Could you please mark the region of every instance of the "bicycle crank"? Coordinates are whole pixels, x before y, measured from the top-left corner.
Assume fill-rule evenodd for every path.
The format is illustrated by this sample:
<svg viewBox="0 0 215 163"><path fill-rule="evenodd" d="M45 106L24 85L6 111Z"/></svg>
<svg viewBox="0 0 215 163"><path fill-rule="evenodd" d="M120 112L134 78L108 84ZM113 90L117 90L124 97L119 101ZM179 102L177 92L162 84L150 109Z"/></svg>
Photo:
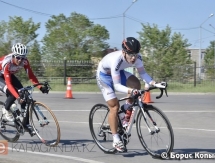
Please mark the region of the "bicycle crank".
<svg viewBox="0 0 215 163"><path fill-rule="evenodd" d="M15 123L17 132L21 135L24 135L25 131L25 129L20 120L19 119L14 121Z"/></svg>

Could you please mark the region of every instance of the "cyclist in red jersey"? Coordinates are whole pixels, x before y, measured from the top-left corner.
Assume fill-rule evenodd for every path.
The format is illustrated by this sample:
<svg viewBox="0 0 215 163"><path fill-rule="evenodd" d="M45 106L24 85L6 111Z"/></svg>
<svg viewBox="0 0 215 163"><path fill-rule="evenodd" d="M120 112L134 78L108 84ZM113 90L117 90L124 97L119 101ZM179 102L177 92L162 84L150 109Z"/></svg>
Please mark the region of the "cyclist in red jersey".
<svg viewBox="0 0 215 163"><path fill-rule="evenodd" d="M27 47L20 43L18 43L12 46L12 53L9 54L0 58L0 90L4 93L6 94L7 98L5 102L5 106L2 109L3 119L7 121L14 121L14 116L16 119L16 114L13 114L12 110L10 108L13 103L14 103L16 99L21 106L21 109L24 110L26 105L25 101L19 96L18 89L23 88L23 86L21 83L14 74L18 72L20 69L24 68L29 78L33 84L39 83L38 82L38 80L34 74L30 66L30 64L26 56L28 52ZM25 128L30 134L35 134L33 130L32 126L29 125L29 121L27 117L27 121ZM46 87L38 86L42 93L48 93L48 91Z"/></svg>

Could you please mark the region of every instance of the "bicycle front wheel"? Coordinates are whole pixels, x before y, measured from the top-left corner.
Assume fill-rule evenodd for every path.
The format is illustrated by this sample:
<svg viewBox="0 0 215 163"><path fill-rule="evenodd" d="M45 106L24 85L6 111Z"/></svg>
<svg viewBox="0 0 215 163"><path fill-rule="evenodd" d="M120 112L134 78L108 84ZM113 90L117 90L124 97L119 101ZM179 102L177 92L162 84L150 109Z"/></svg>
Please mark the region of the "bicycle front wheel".
<svg viewBox="0 0 215 163"><path fill-rule="evenodd" d="M114 149L113 146L113 138L112 133L109 126L108 121L109 108L105 105L101 104L97 104L91 109L89 117L89 125L91 134L94 140L97 145L103 152L108 153L115 153L116 151L115 147Z"/></svg>
<svg viewBox="0 0 215 163"><path fill-rule="evenodd" d="M53 146L57 146L60 140L60 127L58 122L57 119L52 111L45 105L39 102L35 102L29 112L30 120L38 138L42 141L45 145L53 147Z"/></svg>
<svg viewBox="0 0 215 163"><path fill-rule="evenodd" d="M168 157L170 153L173 149L174 143L174 136L172 127L168 119L162 111L155 107L151 105L146 105L146 108L144 109L144 113L140 110L137 117L137 122L136 124L138 137L142 145L148 153L152 156L157 158L161 158Z"/></svg>

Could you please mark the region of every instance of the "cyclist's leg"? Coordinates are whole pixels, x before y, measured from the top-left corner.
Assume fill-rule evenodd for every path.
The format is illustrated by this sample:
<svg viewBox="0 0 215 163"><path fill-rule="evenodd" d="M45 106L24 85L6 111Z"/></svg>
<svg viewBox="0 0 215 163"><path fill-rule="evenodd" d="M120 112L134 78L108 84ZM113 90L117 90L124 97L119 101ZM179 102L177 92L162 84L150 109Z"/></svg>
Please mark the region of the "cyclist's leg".
<svg viewBox="0 0 215 163"><path fill-rule="evenodd" d="M4 79L4 78L3 74L0 78L0 88L2 92L6 94L7 98L4 104L4 107L2 108L2 112L4 116L4 119L8 121L13 121L14 119L14 118L10 110L10 106L12 105L15 100L15 98L10 92L7 88L7 86Z"/></svg>
<svg viewBox="0 0 215 163"><path fill-rule="evenodd" d="M10 107L15 100L15 98L10 92L8 89L3 76L1 76L0 81L0 83L1 91L5 93L7 97L6 101L5 102L5 108L8 112L10 109Z"/></svg>
<svg viewBox="0 0 215 163"><path fill-rule="evenodd" d="M129 72L122 70L120 71L121 77L121 84L128 87L133 89L137 89L140 90L141 88L140 80L135 76ZM127 100L128 103L132 103L132 102L131 100ZM127 94L127 97L131 96L129 95L131 94Z"/></svg>
<svg viewBox="0 0 215 163"><path fill-rule="evenodd" d="M5 104L5 108L8 109L9 109L12 104L13 104L16 99L8 89L6 89L7 100L6 100ZM17 90L21 88L23 88L23 86L16 76L12 74L11 75L11 80L12 84L18 94L18 91ZM24 101L21 106L25 106L26 105Z"/></svg>
<svg viewBox="0 0 215 163"><path fill-rule="evenodd" d="M109 117L109 123L112 133L115 134L117 133L118 122L117 119L117 113L119 108L119 104L118 99L117 99L114 91L112 79L110 75L107 75L101 72L97 74L97 81L98 87L99 87L108 106L110 110Z"/></svg>
<svg viewBox="0 0 215 163"><path fill-rule="evenodd" d="M118 112L119 106L119 102L116 96L114 91L112 77L109 75L99 72L97 74L97 83L102 93L105 100L106 101L110 111L108 117L108 122L110 126L111 131L113 136L113 146L119 151L124 151L125 149L124 145L120 139L120 138L117 132L118 124L117 114Z"/></svg>
<svg viewBox="0 0 215 163"><path fill-rule="evenodd" d="M26 116L23 121L22 123L26 131L28 131L30 135L34 135L35 133L34 129L33 128L29 123L29 114L26 114ZM12 74L11 76L12 84L16 89L17 92L18 92L17 90L23 88L23 86L16 76ZM21 105L21 108L25 109L26 104L25 100ZM14 96L14 101L12 103L16 100ZM9 91L8 92L11 94ZM12 94L11 96L13 96Z"/></svg>

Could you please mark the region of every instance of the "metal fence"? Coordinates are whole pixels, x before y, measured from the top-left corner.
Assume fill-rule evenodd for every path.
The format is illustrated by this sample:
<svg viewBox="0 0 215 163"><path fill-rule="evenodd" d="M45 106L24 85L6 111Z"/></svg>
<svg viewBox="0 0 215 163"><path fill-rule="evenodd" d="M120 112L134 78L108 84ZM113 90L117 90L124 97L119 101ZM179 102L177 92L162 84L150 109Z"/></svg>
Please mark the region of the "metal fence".
<svg viewBox="0 0 215 163"><path fill-rule="evenodd" d="M45 61L43 62L31 62L32 67L34 70L35 75L37 76L40 81L47 80L51 82L51 83L62 84L66 85L67 80L67 76L72 78L72 83L78 84L76 83L95 84L96 82L95 75L97 66L98 64L97 62L89 61ZM207 66L201 67L201 74L199 74L199 68L198 66L197 68L195 63L189 65L172 67L173 73L172 77L159 79L154 75L153 71L147 71L149 75L150 75L157 81L166 81L172 84L173 85L186 85L194 87L199 84L204 85L215 85L215 70L214 66ZM136 68L132 67L125 69L129 72L140 78ZM80 74L80 72L79 72L81 68L89 74L90 72L90 75L86 76L81 76L73 75L75 71L76 72ZM56 71L60 71L58 73L54 72Z"/></svg>

